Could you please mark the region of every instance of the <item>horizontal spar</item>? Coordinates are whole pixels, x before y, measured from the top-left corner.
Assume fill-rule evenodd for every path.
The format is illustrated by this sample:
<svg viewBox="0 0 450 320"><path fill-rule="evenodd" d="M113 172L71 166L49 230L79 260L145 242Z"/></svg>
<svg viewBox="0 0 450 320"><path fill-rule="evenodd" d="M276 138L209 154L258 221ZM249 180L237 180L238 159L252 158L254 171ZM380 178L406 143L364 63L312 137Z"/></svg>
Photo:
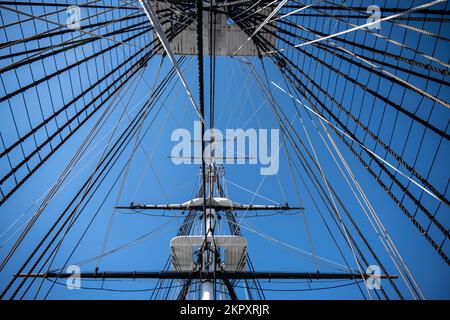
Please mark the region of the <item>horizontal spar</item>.
<svg viewBox="0 0 450 320"><path fill-rule="evenodd" d="M368 279L371 275L367 274L363 275L358 273L336 273L304 272L225 272L221 271L211 272L185 272L181 271L141 272L138 271L134 272L94 272L80 273L79 278L96 279L214 279L302 279L318 280L329 279ZM19 274L19 277L42 278L67 278L77 276L73 273L47 272L43 273ZM397 275L377 275L376 278L381 279L398 279Z"/></svg>
<svg viewBox="0 0 450 320"><path fill-rule="evenodd" d="M228 211L226 210L240 211L244 210L253 211L263 210L270 211L270 210L275 211L300 210L302 210L305 208L299 207L280 206L266 205L252 205L230 206L213 206L215 205L208 206L207 204L207 208L211 208L217 211ZM115 209L140 210L203 210L203 206L194 205L190 206L179 204L169 204L167 205L142 205L120 206L116 206Z"/></svg>

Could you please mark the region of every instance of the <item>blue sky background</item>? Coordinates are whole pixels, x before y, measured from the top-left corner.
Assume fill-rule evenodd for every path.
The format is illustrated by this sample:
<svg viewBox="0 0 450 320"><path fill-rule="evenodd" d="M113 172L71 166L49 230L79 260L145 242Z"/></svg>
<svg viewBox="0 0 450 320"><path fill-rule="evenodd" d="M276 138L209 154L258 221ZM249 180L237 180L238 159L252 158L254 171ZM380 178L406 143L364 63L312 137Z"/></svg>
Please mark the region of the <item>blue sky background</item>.
<svg viewBox="0 0 450 320"><path fill-rule="evenodd" d="M142 141L142 149L138 148L120 192L121 179L102 206L102 202L119 171L128 159L132 147L131 143L105 182L67 235L51 268L60 268L100 205L98 214L69 263L74 264L99 255L110 220L112 225L106 248L106 252L147 233L152 232L143 242L102 258L99 271L160 271L169 255L169 241L176 233L182 219L123 213L112 209L115 204L183 202L191 198L198 187L199 169L197 165L174 165L168 157L174 144L170 139L173 129L184 128L192 131L196 116L178 79L175 80L159 114ZM280 153L280 169L278 175L264 177L259 174L259 165L226 165L225 186L230 198L240 203L251 203L253 195L236 186L255 191L264 198L256 198L254 203L269 203L267 199L306 207L302 214L291 216L280 215L261 218L246 218L242 228L255 269L261 271L337 271L330 266L315 263L314 259L282 245L275 244L249 230L255 228L274 239L341 264L342 260L303 185L298 183L300 198L297 197L286 155L283 148ZM333 136L337 144L365 191L426 297L430 299L449 299L449 268L405 216L347 149L343 143ZM6 284L95 166L110 134L126 105L131 117L145 100L155 79L160 62L159 57L151 60L134 92L129 89L91 146L87 155L76 165L62 191L58 193L7 266L0 274L0 287L4 288ZM218 57L216 85L216 127L224 131L228 128L278 128L277 124L266 102L245 66L237 59ZM0 208L1 240L0 257L4 257L18 235L19 227L30 218L45 191L49 189L87 134L99 114L95 115L8 201ZM317 133L305 110L300 108L302 117L327 178L332 184L373 247L390 272L396 273L395 269ZM83 290L69 290L63 285L55 285L48 299L148 299L156 282L147 280L131 281L92 281L82 280ZM355 285L332 289L297 292L266 291L266 297L274 299L362 299L361 294ZM41 89L39 93L43 109L46 114L52 114L50 96L65 102L64 92L69 96L68 79L63 76L61 83L51 81L49 89ZM358 92L352 94L326 70L320 81L336 83L335 92L330 85L330 95L343 95L343 104L350 102L353 95L354 109L372 104ZM322 288L348 284L348 281L308 283L304 281L285 283L274 281L267 283L263 281L261 287L271 289L297 289ZM449 173L447 161L449 154L448 144L444 144L437 159L431 180L441 187L447 185ZM94 66L103 73L115 63L116 57L106 56L106 60L97 59L70 73L74 78L78 73L84 81L90 76L95 79ZM16 138L8 105L4 101L1 111L0 126L5 145L10 145ZM17 118L20 132L27 132L30 127L26 121L23 97L18 96L10 101ZM33 74L26 68L20 69L18 76L22 85L34 77L38 78L53 67L53 62L42 66L33 63ZM428 135L423 143L417 169L426 169L436 142L433 136ZM186 60L184 73L193 92L197 94L197 63L194 57ZM273 90L274 96L290 118L295 120L296 114L292 100L279 91ZM66 58L75 62L81 55L97 50L108 44L107 40L101 40L91 47L69 51ZM31 122L38 124L42 119L31 89L24 98L28 100ZM438 127L445 126L449 118L448 109L436 105L431 118ZM9 72L3 76L2 96L17 86L17 76ZM267 61L269 79L285 87L279 72ZM404 136L403 130L409 123L400 117L394 137L393 145ZM342 239L337 236L351 267L356 265ZM81 265L82 271L93 271L98 263L96 259ZM13 39L21 36L18 30L10 29L2 38ZM438 214L446 226L450 221L448 208ZM301 139L307 139L297 117L294 124ZM116 292L104 290L89 290L88 287L121 290L143 290L138 292ZM17 15L1 11L4 21L14 21ZM435 54L448 62L448 46ZM409 142L405 157L417 150L417 143ZM406 298L411 298L401 280L396 280ZM45 281L38 298L42 298L51 284ZM170 62L166 59L162 68L160 77L170 69ZM117 49L118 59L137 48L126 48L125 52ZM0 166L2 175L10 169L3 158ZM249 59L261 74L261 63L255 58ZM209 79L209 59L205 58L205 79ZM393 89L390 98L398 100L401 91ZM357 73L344 64L339 67L352 75ZM305 67L306 73L314 75L312 64ZM416 103L413 96L407 96L405 104ZM429 43L424 39L416 48L426 48ZM73 77L75 92L83 87L83 83L77 84ZM34 145L30 140L23 148L31 151ZM449 91L444 87L440 97L448 98ZM418 139L421 132L417 129L410 140ZM388 113L384 121L391 124L393 115ZM156 108L149 115L146 126L156 114ZM423 202L433 203L433 199L424 195ZM127 121L119 122L118 130L123 129ZM11 156L20 159L21 154L17 151ZM206 101L209 101L209 88L206 86ZM358 31L352 36L359 37L364 32ZM385 81L379 91L387 90ZM423 108L431 108L430 104L423 102ZM32 289L27 298L34 298ZM420 191L411 186L415 195ZM430 31L438 27L430 24ZM307 241L309 231L312 242ZM31 35L36 31L26 29ZM442 34L449 37L447 29ZM369 76L363 72L358 77ZM428 91L438 90L430 86ZM333 32L325 27L324 32ZM57 60L63 65L65 60Z"/></svg>

